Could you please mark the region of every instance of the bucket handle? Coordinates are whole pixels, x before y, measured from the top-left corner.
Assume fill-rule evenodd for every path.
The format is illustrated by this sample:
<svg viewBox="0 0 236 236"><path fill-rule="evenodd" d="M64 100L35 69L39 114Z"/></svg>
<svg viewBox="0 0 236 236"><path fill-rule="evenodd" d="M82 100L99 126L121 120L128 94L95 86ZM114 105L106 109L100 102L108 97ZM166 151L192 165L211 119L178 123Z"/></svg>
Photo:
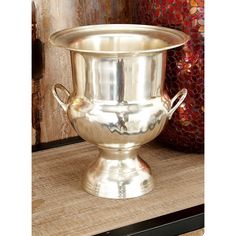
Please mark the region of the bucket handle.
<svg viewBox="0 0 236 236"><path fill-rule="evenodd" d="M171 106L172 108L170 110L168 114L169 121L171 119L173 114L182 103L186 97L187 95L187 89L184 88L178 92L171 100ZM173 105L177 98L179 98L179 101L174 105L176 106L172 107Z"/></svg>
<svg viewBox="0 0 236 236"><path fill-rule="evenodd" d="M61 84L57 83L59 84L55 84L52 88L52 91L53 95L56 99L59 104L63 109L66 113L69 104L66 103L61 100L58 94L58 89L64 92L69 98L70 94L69 91Z"/></svg>

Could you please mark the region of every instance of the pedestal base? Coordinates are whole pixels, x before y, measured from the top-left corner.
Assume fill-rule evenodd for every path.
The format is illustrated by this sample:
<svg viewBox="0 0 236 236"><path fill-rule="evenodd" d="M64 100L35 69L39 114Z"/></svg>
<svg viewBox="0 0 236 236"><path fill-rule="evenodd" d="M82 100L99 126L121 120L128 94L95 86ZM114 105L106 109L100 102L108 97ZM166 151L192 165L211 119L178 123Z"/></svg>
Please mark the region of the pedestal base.
<svg viewBox="0 0 236 236"><path fill-rule="evenodd" d="M110 149L100 148L99 150L100 152L99 157L88 169L83 182L83 187L85 191L91 194L99 197L117 199L122 199L138 197L143 195L149 192L153 189L153 180L149 166L137 155L137 148L128 149Z"/></svg>

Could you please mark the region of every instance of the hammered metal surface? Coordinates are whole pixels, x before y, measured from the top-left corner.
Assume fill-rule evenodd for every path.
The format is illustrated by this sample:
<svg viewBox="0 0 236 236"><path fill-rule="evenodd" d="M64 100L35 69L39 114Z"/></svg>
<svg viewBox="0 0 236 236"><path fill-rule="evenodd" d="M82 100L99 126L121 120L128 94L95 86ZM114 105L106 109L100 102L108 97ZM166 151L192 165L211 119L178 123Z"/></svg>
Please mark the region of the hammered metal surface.
<svg viewBox="0 0 236 236"><path fill-rule="evenodd" d="M172 49L168 51L167 58L166 82L165 83L167 92L171 97L182 88L188 88L188 94L184 103L180 106L171 119L162 134L158 137L158 141L162 141L173 147L186 151L203 152L204 146L204 34L204 0L198 0L141 0L139 1L134 1L133 11L134 23L138 23L163 26L174 28L182 31L190 35L191 39L183 48Z"/></svg>

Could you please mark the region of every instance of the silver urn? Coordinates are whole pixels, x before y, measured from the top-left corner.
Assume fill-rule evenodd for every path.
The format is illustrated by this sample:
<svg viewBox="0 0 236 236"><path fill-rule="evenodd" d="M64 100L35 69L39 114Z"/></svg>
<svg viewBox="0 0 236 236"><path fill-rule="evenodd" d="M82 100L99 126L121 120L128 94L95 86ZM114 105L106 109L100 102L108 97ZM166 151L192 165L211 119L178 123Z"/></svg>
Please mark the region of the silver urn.
<svg viewBox="0 0 236 236"><path fill-rule="evenodd" d="M88 167L83 180L83 188L90 194L101 197L118 199L138 197L151 191L154 186L153 180L149 166L139 157L138 152L140 146L156 138L163 129L168 120L183 101L187 94L187 90L183 88L171 100L164 90L167 50L180 46L187 42L189 37L182 32L167 28L154 26L126 24L93 25L78 27L64 30L54 33L50 38L51 44L69 49L71 58L73 90L71 94L62 84L56 84L52 91L56 99L67 114L68 118L79 136L98 147L100 156ZM68 98L64 103L58 94L59 90L65 93Z"/></svg>

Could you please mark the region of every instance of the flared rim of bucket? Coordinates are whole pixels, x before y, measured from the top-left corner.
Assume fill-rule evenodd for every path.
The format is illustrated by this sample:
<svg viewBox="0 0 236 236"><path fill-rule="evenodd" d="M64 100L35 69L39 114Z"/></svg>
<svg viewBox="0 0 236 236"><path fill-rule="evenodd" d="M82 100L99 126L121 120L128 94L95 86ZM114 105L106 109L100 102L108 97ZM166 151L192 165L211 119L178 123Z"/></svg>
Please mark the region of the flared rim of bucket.
<svg viewBox="0 0 236 236"><path fill-rule="evenodd" d="M132 54L130 55L138 54L159 52L178 47L186 43L190 38L188 35L178 30L164 27L146 25L128 24L104 24L100 25L93 25L76 27L62 30L56 32L51 35L49 40L53 45L65 48L72 51L76 51L83 54L105 54L109 55Z"/></svg>

